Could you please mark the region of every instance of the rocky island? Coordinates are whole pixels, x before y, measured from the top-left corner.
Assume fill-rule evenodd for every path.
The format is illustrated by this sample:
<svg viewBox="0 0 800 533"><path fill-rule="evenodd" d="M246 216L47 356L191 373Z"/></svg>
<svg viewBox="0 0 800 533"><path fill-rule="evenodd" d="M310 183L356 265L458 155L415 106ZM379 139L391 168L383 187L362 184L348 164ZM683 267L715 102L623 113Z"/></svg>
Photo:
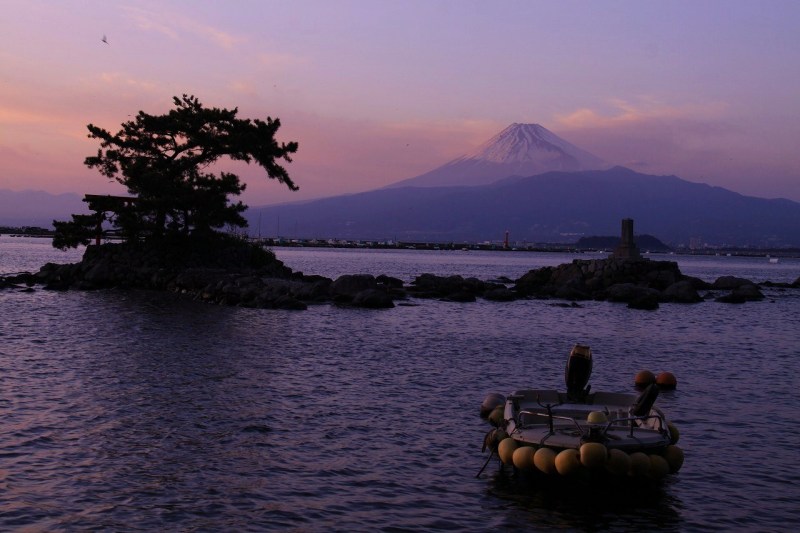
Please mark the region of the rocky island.
<svg viewBox="0 0 800 533"><path fill-rule="evenodd" d="M8 290L79 290L144 289L175 292L202 302L255 308L301 310L315 304L333 304L377 309L394 307L396 302L408 303L416 299L434 299L456 302L468 302L482 299L501 302L522 299L550 299L571 302L598 300L624 303L636 309L655 309L664 302L696 303L708 300L731 303L741 303L764 298L759 285L749 280L727 276L708 282L682 274L676 262L647 260L637 257L622 257L619 250L607 259L577 260L557 266L533 269L516 280L504 278L490 281L456 275L443 277L423 272L407 285L401 280L387 275L351 274L333 279L294 271L277 259L271 251L241 240L220 237L213 246L198 246L191 241L166 242L158 246L130 243L88 245L80 263L60 265L48 263L37 272L0 277L0 288ZM790 284L765 283L762 285L800 288L799 279Z"/></svg>

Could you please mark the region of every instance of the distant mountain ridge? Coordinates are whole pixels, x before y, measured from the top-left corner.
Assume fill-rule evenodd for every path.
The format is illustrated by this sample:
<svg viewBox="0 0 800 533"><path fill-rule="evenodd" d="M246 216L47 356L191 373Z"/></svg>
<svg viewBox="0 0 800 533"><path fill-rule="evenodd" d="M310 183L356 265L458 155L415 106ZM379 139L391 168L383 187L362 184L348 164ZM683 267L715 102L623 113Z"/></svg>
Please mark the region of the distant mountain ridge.
<svg viewBox="0 0 800 533"><path fill-rule="evenodd" d="M586 166L603 165L602 161L535 124L513 124L477 149L430 172L383 189L292 204L252 208L245 212L251 235L314 238L448 242L501 241L508 230L511 242L576 242L583 237L618 234L621 218L634 218L638 234L649 234L672 246L687 245L691 242L723 246L800 247L800 203L782 199L765 199L745 196L722 188L686 181L677 177L644 175L623 167L594 170L575 170ZM0 191L0 225L51 227L52 219L67 220L72 213L86 213L86 206L76 194L52 195L38 191ZM567 170L529 171L543 165L560 166Z"/></svg>
<svg viewBox="0 0 800 533"><path fill-rule="evenodd" d="M501 240L507 230L512 242L574 242L585 236L618 234L621 218L634 218L637 233L647 233L671 245L687 244L694 239L716 245L777 247L800 246L800 203L782 199L770 200L745 196L722 188L686 181L674 176L656 176L640 174L623 167L615 167L606 171L553 172L527 177L510 177L488 185L469 187L401 187L328 198L301 204L288 204L250 209L245 215L251 223L250 234L304 238L327 238L450 242Z"/></svg>
<svg viewBox="0 0 800 533"><path fill-rule="evenodd" d="M82 201L82 197L74 193L54 194L41 191L14 191L0 188L0 225L7 226L21 227L25 226L52 229L52 220L70 220L70 214L87 213L87 205Z"/></svg>
<svg viewBox="0 0 800 533"><path fill-rule="evenodd" d="M474 150L424 174L392 184L389 188L409 186L424 187L485 185L502 178L510 176L528 176L553 171L575 171L608 168L609 165L596 156L577 147L538 124L526 124L514 123Z"/></svg>

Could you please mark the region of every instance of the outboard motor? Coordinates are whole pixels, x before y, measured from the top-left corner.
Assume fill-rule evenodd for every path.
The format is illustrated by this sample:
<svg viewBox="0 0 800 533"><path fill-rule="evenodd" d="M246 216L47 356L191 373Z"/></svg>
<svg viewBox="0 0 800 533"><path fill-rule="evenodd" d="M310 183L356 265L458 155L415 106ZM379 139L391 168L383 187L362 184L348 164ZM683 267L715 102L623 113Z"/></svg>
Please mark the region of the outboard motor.
<svg viewBox="0 0 800 533"><path fill-rule="evenodd" d="M571 351L565 369L565 380L567 388L567 395L570 400L577 401L585 401L590 389L587 385L592 371L592 358L590 346L576 344Z"/></svg>

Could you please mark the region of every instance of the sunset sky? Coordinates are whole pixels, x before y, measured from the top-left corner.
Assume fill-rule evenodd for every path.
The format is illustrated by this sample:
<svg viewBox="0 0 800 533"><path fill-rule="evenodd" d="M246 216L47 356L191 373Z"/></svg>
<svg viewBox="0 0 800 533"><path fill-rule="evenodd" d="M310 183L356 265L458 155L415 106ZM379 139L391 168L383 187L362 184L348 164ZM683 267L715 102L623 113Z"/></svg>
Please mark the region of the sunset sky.
<svg viewBox="0 0 800 533"><path fill-rule="evenodd" d="M300 191L292 193L255 167L232 166L249 186L243 201L254 206L370 190L420 174L467 152L514 122L537 123L601 158L648 174L670 174L759 197L800 199L800 4L797 0L609 1L334 0L240 1L80 1L0 0L0 189L125 194L124 188L82 165L85 157L96 153L99 143L86 137L88 122L115 131L140 109L155 115L169 111L173 95L194 94L207 106L238 107L242 118L281 118L280 141L298 141L300 147L288 169Z"/></svg>

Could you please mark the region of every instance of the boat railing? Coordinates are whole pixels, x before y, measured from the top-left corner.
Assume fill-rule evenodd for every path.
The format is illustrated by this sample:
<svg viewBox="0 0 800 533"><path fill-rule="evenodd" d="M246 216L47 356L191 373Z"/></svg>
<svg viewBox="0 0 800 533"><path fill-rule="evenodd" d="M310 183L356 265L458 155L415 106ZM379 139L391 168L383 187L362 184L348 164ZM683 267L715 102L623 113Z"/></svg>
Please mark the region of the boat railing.
<svg viewBox="0 0 800 533"><path fill-rule="evenodd" d="M562 420L575 425L579 432L583 432L583 429L575 418L573 417L562 415L555 415L551 413L545 413L522 410L518 415L530 415L536 417L541 417L546 419L550 424L551 433L553 430L553 420ZM526 426L521 416L519 417L519 428L525 428Z"/></svg>
<svg viewBox="0 0 800 533"><path fill-rule="evenodd" d="M663 434L666 430L667 426L662 415L659 413L640 416L632 416L613 419L608 422L603 432L606 433L613 425L622 426L626 426L630 428L630 436L633 437L634 429L645 429L656 430Z"/></svg>
<svg viewBox="0 0 800 533"><path fill-rule="evenodd" d="M631 416L619 417L611 419L603 426L601 433L606 434L611 428L615 426L619 428L626 427L630 429L630 436L633 437L634 429L645 429L656 430L661 433L665 432L667 426L661 413L657 413L640 416ZM596 425L588 424L582 425L574 416L552 414L552 411L546 412L538 412L523 409L518 412L517 428L523 429L530 426L526 422L525 417L535 417L544 419L543 425L548 423L550 427L550 433L554 433L554 421L565 421L567 425L574 426L582 434L590 431L593 426L597 427Z"/></svg>

